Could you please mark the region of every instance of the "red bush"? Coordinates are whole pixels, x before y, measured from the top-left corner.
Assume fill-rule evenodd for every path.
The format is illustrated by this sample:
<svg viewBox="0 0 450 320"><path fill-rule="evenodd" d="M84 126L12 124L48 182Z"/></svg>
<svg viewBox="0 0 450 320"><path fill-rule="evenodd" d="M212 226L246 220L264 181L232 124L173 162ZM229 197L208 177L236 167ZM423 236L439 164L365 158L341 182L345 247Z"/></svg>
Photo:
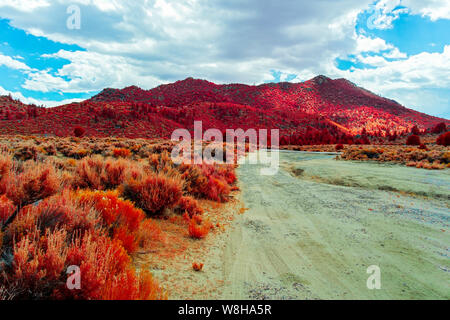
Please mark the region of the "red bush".
<svg viewBox="0 0 450 320"><path fill-rule="evenodd" d="M29 207L29 211L24 211L8 230L9 236L13 233L15 241L12 248L13 256L12 265L5 270L0 276L1 283L7 286L1 289L17 299L134 299L165 299L166 295L148 272L137 275L131 264L131 260L123 246L127 244L120 235L113 240L97 228L84 233L67 231L73 229L73 221L79 217L72 217L72 222L61 214L53 215L54 219L45 218L41 215L50 216L40 208L36 209ZM69 290L66 286L67 275L65 270L72 265L79 266L82 277L82 283L81 290ZM57 221L58 228L52 228L48 221ZM50 203L56 204L58 201L50 199L37 207ZM134 224L135 218L131 217L128 221L131 229ZM41 223L50 226L43 234ZM63 205L60 198L59 205ZM26 223L28 219L32 223ZM32 214L38 212L42 214ZM28 232L24 232L28 227Z"/></svg>
<svg viewBox="0 0 450 320"><path fill-rule="evenodd" d="M433 126L432 133L437 134L441 133L446 131L447 127L445 123L443 122L442 122L438 124L434 127Z"/></svg>
<svg viewBox="0 0 450 320"><path fill-rule="evenodd" d="M116 277L112 278L108 281L106 283L102 291L102 300L162 300L167 299L167 295L161 288L150 272L144 269L138 276L133 269L130 269Z"/></svg>
<svg viewBox="0 0 450 320"><path fill-rule="evenodd" d="M414 135L414 134L410 136L409 136L406 141L406 145L420 145L421 143L420 137L418 135Z"/></svg>
<svg viewBox="0 0 450 320"><path fill-rule="evenodd" d="M134 202L136 206L151 214L159 214L166 208L173 208L179 201L182 195L182 182L175 178L168 177L162 174L153 174L143 178L142 180L136 180L132 179L125 184L123 194L125 198Z"/></svg>
<svg viewBox="0 0 450 320"><path fill-rule="evenodd" d="M123 183L129 174L135 173L136 178L139 174L139 170L132 167L135 166L127 160L123 159L107 159L105 162L105 159L98 156L85 158L78 162L75 171L75 178L73 184L74 188L86 188L98 190L103 190L114 189Z"/></svg>
<svg viewBox="0 0 450 320"><path fill-rule="evenodd" d="M141 224L138 231L139 247L145 249L150 249L156 241L160 241L164 239L163 233L161 229L157 223L151 219L145 219Z"/></svg>
<svg viewBox="0 0 450 320"><path fill-rule="evenodd" d="M437 138L436 142L438 145L449 146L450 146L450 131L441 135Z"/></svg>
<svg viewBox="0 0 450 320"><path fill-rule="evenodd" d="M189 196L184 196L182 197L181 197L178 203L178 208L179 210L182 214L187 213L190 218L191 218L196 215L201 215L203 214L203 210L195 199Z"/></svg>
<svg viewBox="0 0 450 320"><path fill-rule="evenodd" d="M82 290L68 290L65 286L59 290L59 295L65 298L86 299L102 299L105 287L105 283L112 278L116 277L128 270L131 260L125 250L117 240L113 240L103 235L87 234L81 238L75 239L68 251L66 265L72 265L79 266L82 277Z"/></svg>
<svg viewBox="0 0 450 320"><path fill-rule="evenodd" d="M203 263L197 263L195 262L192 264L193 270L197 272L202 270L204 265Z"/></svg>
<svg viewBox="0 0 450 320"><path fill-rule="evenodd" d="M113 234L113 238L121 241L128 253L132 253L135 252L139 244L138 231L141 223L145 216L143 211L134 207L134 205L129 201L123 200L119 198L117 192L109 191L110 192L90 191L83 191L78 193L78 196L81 202L85 204L92 204L96 210L100 213L103 221L103 225Z"/></svg>
<svg viewBox="0 0 450 320"><path fill-rule="evenodd" d="M344 148L343 144L337 144L335 148L336 151L340 151L340 150L344 149Z"/></svg>
<svg viewBox="0 0 450 320"><path fill-rule="evenodd" d="M12 269L7 278L7 283L13 284L20 287L23 290L18 298L28 299L50 297L53 289L57 287L61 281L64 274L65 261L67 257L66 233L63 229L55 232L48 232L42 237L37 234L24 237L14 245L13 252L13 262Z"/></svg>
<svg viewBox="0 0 450 320"><path fill-rule="evenodd" d="M411 133L414 135L420 135L421 133L421 132L417 125L416 125L411 129Z"/></svg>
<svg viewBox="0 0 450 320"><path fill-rule="evenodd" d="M190 219L188 230L189 230L189 235L193 238L197 239L201 239L205 237L208 234L212 227L212 224L208 221L202 220L204 219L200 216L197 215Z"/></svg>
<svg viewBox="0 0 450 320"><path fill-rule="evenodd" d="M13 162L12 157L10 154L6 153L0 153L0 181L5 175L9 174L13 166Z"/></svg>
<svg viewBox="0 0 450 320"><path fill-rule="evenodd" d="M29 163L22 172L18 172L14 171L2 178L0 182L0 190L5 190L8 198L12 200L15 205L25 206L50 196L56 193L60 186L60 182L58 178L54 167L49 164L43 164Z"/></svg>
<svg viewBox="0 0 450 320"><path fill-rule="evenodd" d="M85 129L81 127L77 126L79 127L75 127L74 129L74 133L75 137L82 137L85 133Z"/></svg>
<svg viewBox="0 0 450 320"><path fill-rule="evenodd" d="M38 204L24 207L10 227L10 231L16 238L28 234L32 234L37 231L44 233L47 230L53 231L60 228L64 228L70 236L77 234L83 234L87 232L93 231L101 226L97 212L90 206L86 206L78 203L73 195L67 190L62 193L51 197L44 200Z"/></svg>
<svg viewBox="0 0 450 320"><path fill-rule="evenodd" d="M206 190L205 194L207 198L216 201L220 202L224 202L228 201L228 197L230 192L231 192L231 189L227 183L223 180L212 177L210 177L208 182L206 186Z"/></svg>
<svg viewBox="0 0 450 320"><path fill-rule="evenodd" d="M1 195L3 196L0 196L0 228L6 220L11 216L15 209L15 207L12 201L8 199L5 195Z"/></svg>
<svg viewBox="0 0 450 320"><path fill-rule="evenodd" d="M130 156L131 155L131 151L129 149L125 148L118 148L113 150L113 153L115 157L122 157L126 158Z"/></svg>

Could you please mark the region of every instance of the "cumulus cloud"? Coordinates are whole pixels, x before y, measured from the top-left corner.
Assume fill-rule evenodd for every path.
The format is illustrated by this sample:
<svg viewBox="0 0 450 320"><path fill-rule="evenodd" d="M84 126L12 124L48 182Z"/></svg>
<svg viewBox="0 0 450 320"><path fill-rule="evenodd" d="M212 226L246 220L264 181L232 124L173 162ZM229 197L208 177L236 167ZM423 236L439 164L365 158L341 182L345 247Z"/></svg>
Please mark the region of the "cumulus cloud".
<svg viewBox="0 0 450 320"><path fill-rule="evenodd" d="M42 100L26 97L20 92L14 92L4 89L1 85L0 88L0 96L9 95L11 95L12 98L20 100L22 103L29 104L34 104L38 106L51 107L62 105L68 103L75 102L79 102L83 100L81 99L68 99L60 101Z"/></svg>
<svg viewBox="0 0 450 320"><path fill-rule="evenodd" d="M355 27L358 14L370 8L373 0L324 0L320 1L276 0L188 0L184 1L166 0L107 1L103 0L0 0L1 17L10 19L12 25L37 36L42 36L55 41L78 45L87 50L73 52L62 50L56 53L43 55L42 59L63 59L69 62L57 70L28 70L23 87L29 90L48 92L57 91L71 93L98 91L105 87L120 87L135 85L146 88L192 76L220 83L239 82L257 84L273 78L269 70L280 70L282 80L293 74L298 76L292 81L303 81L321 73L349 79L378 93L396 95L402 90L448 86L447 80L450 67L445 60L448 56L447 48L441 53L408 56L383 39L355 34ZM380 0L373 6L373 24L388 29L401 13L417 14L432 19L449 19L449 2L445 0ZM344 71L335 68L334 59L352 54L357 60L375 68ZM81 30L71 30L66 27L67 6L77 4L81 10ZM0 56L0 61L8 61L9 67L20 68L22 62L12 58Z"/></svg>
<svg viewBox="0 0 450 320"><path fill-rule="evenodd" d="M368 89L388 96L394 94L396 90L405 89L411 90L441 88L450 88L450 45L446 45L442 53L429 53L425 52L411 56L407 59L391 61L392 62L378 60L379 67L371 69L355 69L351 71L343 71L338 69L334 66L329 66L329 73L339 77L344 77Z"/></svg>
<svg viewBox="0 0 450 320"><path fill-rule="evenodd" d="M31 70L31 68L24 63L20 61L16 60L18 57L15 59L11 57L9 56L4 55L0 53L0 66L5 66L8 68L18 70Z"/></svg>
<svg viewBox="0 0 450 320"><path fill-rule="evenodd" d="M450 2L447 0L404 0L402 4L410 8L412 14L419 14L423 16L429 17L433 21L440 19L450 19Z"/></svg>
<svg viewBox="0 0 450 320"><path fill-rule="evenodd" d="M47 72L34 74L25 84L26 88L60 88L71 92L88 88L96 91L103 80L113 80L110 86L140 84L146 87L191 76L203 78L222 83L227 82L261 83L269 69L295 70L299 73L306 68L317 70L325 59L343 54L354 49L354 24L358 13L369 4L371 0L343 0L338 3L332 0L308 2L267 0L262 2L258 0L241 1L233 0L191 0L182 2L166 0L146 1L69 1L57 0L46 6L35 6L31 14L25 14L12 4L2 9L2 16L11 19L12 25L39 36L66 43L77 44L88 50L89 54L77 53L67 68L59 70L60 75L51 75ZM76 3L81 7L81 30L68 30L65 23L67 5ZM100 67L86 65L89 61L95 63L99 61L105 64L103 72L94 76L92 72ZM55 78L64 74L71 78L67 88ZM69 75L69 71L87 71L86 74ZM113 75L114 71L128 70L120 75Z"/></svg>
<svg viewBox="0 0 450 320"><path fill-rule="evenodd" d="M420 15L424 17L428 17L430 20L435 21L439 19L450 19L450 2L447 0L380 0L373 4L372 4L369 11L371 15L368 20L368 27L371 29L387 29L392 28L392 23L399 18L400 15L406 13L414 15Z"/></svg>
<svg viewBox="0 0 450 320"><path fill-rule="evenodd" d="M356 39L356 51L357 53L366 52L378 52L386 50L390 50L394 48L393 45L386 43L385 39L377 38L373 38L362 35L358 35Z"/></svg>
<svg viewBox="0 0 450 320"><path fill-rule="evenodd" d="M72 51L61 50L54 54L45 54L41 56L46 59L65 59L71 62L65 65L54 74L48 70L31 73L23 86L25 89L44 92L60 91L70 93L79 93L93 91L98 91L106 87L120 87L126 84L133 84L144 87L153 87L161 82L149 74L145 75L145 71L139 61L118 56L112 56L84 51Z"/></svg>

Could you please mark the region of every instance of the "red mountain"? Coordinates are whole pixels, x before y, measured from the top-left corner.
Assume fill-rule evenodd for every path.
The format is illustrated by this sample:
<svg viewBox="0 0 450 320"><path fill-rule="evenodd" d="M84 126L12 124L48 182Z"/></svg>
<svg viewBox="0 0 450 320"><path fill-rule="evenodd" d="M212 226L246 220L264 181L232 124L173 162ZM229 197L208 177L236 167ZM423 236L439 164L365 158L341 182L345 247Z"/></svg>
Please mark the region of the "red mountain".
<svg viewBox="0 0 450 320"><path fill-rule="evenodd" d="M450 125L450 121L434 117L405 108L396 102L376 95L344 79L331 80L323 75L302 83L272 83L254 86L240 84L218 85L204 80L188 79L146 90L133 86L122 89L105 89L97 95L83 102L45 109L20 104L21 108L9 108L9 117L4 117L4 111L0 115L0 134L41 134L72 135L74 127L81 126L86 129L87 134L93 136L170 137L172 131L177 128L185 128L192 129L194 120L203 120L203 129L216 128L223 130L230 128L280 128L284 143L333 143L337 141L345 142L364 131L373 135L400 134L409 131L415 125L425 130L443 121ZM1 111L5 108L0 104Z"/></svg>
<svg viewBox="0 0 450 320"><path fill-rule="evenodd" d="M39 109L36 105L28 105L24 104L18 100L13 99L11 96L0 96L0 120L18 120L30 118L36 116Z"/></svg>

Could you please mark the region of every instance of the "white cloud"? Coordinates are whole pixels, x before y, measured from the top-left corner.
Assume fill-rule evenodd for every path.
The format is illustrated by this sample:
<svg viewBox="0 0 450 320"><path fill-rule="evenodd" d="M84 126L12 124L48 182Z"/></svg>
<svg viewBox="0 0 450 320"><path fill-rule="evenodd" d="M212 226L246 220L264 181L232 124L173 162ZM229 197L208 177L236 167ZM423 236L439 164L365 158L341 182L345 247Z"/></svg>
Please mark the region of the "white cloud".
<svg viewBox="0 0 450 320"><path fill-rule="evenodd" d="M97 90L101 85L112 86L128 84L138 84L146 87L191 76L205 78L218 82L238 82L257 83L262 81L266 72L271 69L284 70L295 70L299 73L306 68L319 69L322 62L330 57L345 53L354 48L354 29L357 13L372 1L344 0L337 4L334 0L315 2L282 1L268 0L263 7L259 0L239 1L214 1L190 0L182 2L170 0L144 1L70 1L56 0L49 6L35 6L31 14L14 9L12 5L2 9L1 16L11 19L12 25L39 36L66 43L75 43L88 50L88 54L80 53L69 56L71 63L55 73L49 72L34 73L24 86L29 89L50 90L57 89L75 92L82 90ZM74 2L80 5L82 18L80 31L69 30L65 27L66 7ZM62 83L61 78L68 83L67 87ZM68 82L63 76L70 77Z"/></svg>
<svg viewBox="0 0 450 320"><path fill-rule="evenodd" d="M140 75L143 71L139 61L131 59L126 59L122 57L105 55L86 51L77 51L73 52L62 50L54 54L48 54L41 56L44 58L62 58L70 61L70 63L65 65L54 74L47 70L31 73L23 86L25 89L44 92L60 91L63 92L76 93L94 91L99 91L106 87L122 87L130 85L137 85L146 88L150 88L162 83L161 81L150 75Z"/></svg>
<svg viewBox="0 0 450 320"><path fill-rule="evenodd" d="M450 2L447 0L404 0L404 5L410 8L412 14L418 14L429 17L433 21L440 19L450 19Z"/></svg>
<svg viewBox="0 0 450 320"><path fill-rule="evenodd" d="M358 56L358 60L365 64L372 66L379 67L385 66L388 63L383 57L379 56L369 56L365 57L360 55Z"/></svg>
<svg viewBox="0 0 450 320"><path fill-rule="evenodd" d="M19 10L25 12L31 12L38 8L50 6L50 2L45 0L0 0L0 7L11 7L17 10Z"/></svg>
<svg viewBox="0 0 450 320"><path fill-rule="evenodd" d="M388 61L378 61L379 68L369 69L353 69L353 71L343 71L330 64L327 69L329 74L335 77L341 77L346 78L355 83L378 94L394 99L408 107L413 107L420 111L448 117L449 111L448 98L431 97L433 90L444 89L450 88L450 45L446 45L442 53L421 53L402 60ZM428 92L422 96L420 92Z"/></svg>
<svg viewBox="0 0 450 320"><path fill-rule="evenodd" d="M377 53L378 52L387 50L391 50L394 48L392 44L387 44L385 40L380 38L375 38L367 37L363 35L359 35L356 39L356 51L357 53L368 52L373 52Z"/></svg>
<svg viewBox="0 0 450 320"><path fill-rule="evenodd" d="M430 20L435 21L439 19L450 19L450 2L447 0L380 0L371 6L371 10L370 11L371 15L368 20L367 25L370 29L389 29L393 27L392 23L399 18L400 14L408 13L414 15L419 15L430 18Z"/></svg>
<svg viewBox="0 0 450 320"><path fill-rule="evenodd" d="M384 57L391 59L402 59L407 58L407 55L404 53L400 52L398 48L393 48L390 52L386 53L383 54Z"/></svg>
<svg viewBox="0 0 450 320"><path fill-rule="evenodd" d="M383 39L379 38L375 38L367 37L363 35L358 35L356 39L356 49L354 53L357 55L357 60L365 64L378 67L386 65L387 62L385 58L392 59L403 59L408 58L406 54L399 51L399 49L388 43ZM367 56L370 52L371 56Z"/></svg>
<svg viewBox="0 0 450 320"><path fill-rule="evenodd" d="M424 52L416 55L411 56L407 59L388 62L382 67L375 69L355 71L355 74L359 73L362 81L369 87L376 88L383 90L390 90L402 88L414 89L427 88L450 88L450 45L446 45L442 53L428 53ZM375 80L373 84L369 84L367 80L363 78Z"/></svg>
<svg viewBox="0 0 450 320"><path fill-rule="evenodd" d="M0 87L0 96L3 95L11 95L12 98L20 100L22 103L29 104L34 104L38 106L52 107L67 104L73 102L79 102L83 100L81 99L69 99L58 101L45 100L41 100L23 96L23 94L19 92L12 92L5 89L1 86Z"/></svg>
<svg viewBox="0 0 450 320"><path fill-rule="evenodd" d="M318 74L345 77L376 92L394 96L401 90L414 90L437 87L449 88L448 50L439 54L422 54L409 57L384 39L354 34L357 14L368 8L373 0L311 1L285 0L268 0L262 5L260 0L239 1L235 0L188 0L184 1L166 0L107 1L103 0L31 0L25 5L26 0L0 1L1 17L10 19L12 25L36 35L66 43L77 44L88 51L71 52L62 50L54 54L42 57L49 59L66 59L71 62L57 70L36 70L18 69L28 72L24 88L37 91L82 92L96 91L108 87L120 87L135 85L145 88L191 76L221 83L234 82L259 83L272 78L268 70L282 70L286 74L297 74L295 81L303 81ZM382 0L376 4L371 23L378 27L389 28L397 17L406 11L436 19L449 19L449 0ZM353 53L358 60L377 68L342 72L334 67L334 59ZM82 13L81 29L75 31L66 29L66 7L71 4L79 4ZM22 62L8 57L8 63L18 68ZM397 8L402 3L407 9Z"/></svg>
<svg viewBox="0 0 450 320"><path fill-rule="evenodd" d="M0 66L5 66L11 69L20 70L31 70L31 68L24 63L12 58L9 56L4 55L0 53Z"/></svg>

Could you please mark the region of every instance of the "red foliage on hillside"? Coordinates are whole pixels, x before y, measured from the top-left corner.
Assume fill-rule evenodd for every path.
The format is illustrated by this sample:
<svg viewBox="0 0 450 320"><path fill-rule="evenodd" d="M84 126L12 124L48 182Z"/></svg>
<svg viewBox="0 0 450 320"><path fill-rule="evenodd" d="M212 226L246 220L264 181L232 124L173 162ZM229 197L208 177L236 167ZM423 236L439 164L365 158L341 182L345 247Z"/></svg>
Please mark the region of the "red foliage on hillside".
<svg viewBox="0 0 450 320"><path fill-rule="evenodd" d="M443 134L438 137L436 142L438 145L449 146L450 146L450 131Z"/></svg>
<svg viewBox="0 0 450 320"><path fill-rule="evenodd" d="M420 137L418 135L412 134L414 135L409 136L406 141L406 144L409 145L419 145L421 144Z"/></svg>
<svg viewBox="0 0 450 320"><path fill-rule="evenodd" d="M406 108L393 101L376 95L344 79L332 80L322 75L302 83L272 83L253 86L239 84L219 85L203 80L188 79L146 90L134 86L121 89L105 89L99 94L85 101L47 109L24 105L7 97L0 100L0 134L46 134L60 136L70 136L74 134L74 128L79 127L83 128L87 136L103 137L114 136L132 138L153 138L158 137L169 138L174 129L181 128L193 129L194 120L203 120L203 131L213 127L221 130L237 128L280 129L281 144L329 144L342 143L367 142L364 138L365 134L376 138L406 135L415 127L420 131L430 130L440 123L449 125L450 121L426 115Z"/></svg>

